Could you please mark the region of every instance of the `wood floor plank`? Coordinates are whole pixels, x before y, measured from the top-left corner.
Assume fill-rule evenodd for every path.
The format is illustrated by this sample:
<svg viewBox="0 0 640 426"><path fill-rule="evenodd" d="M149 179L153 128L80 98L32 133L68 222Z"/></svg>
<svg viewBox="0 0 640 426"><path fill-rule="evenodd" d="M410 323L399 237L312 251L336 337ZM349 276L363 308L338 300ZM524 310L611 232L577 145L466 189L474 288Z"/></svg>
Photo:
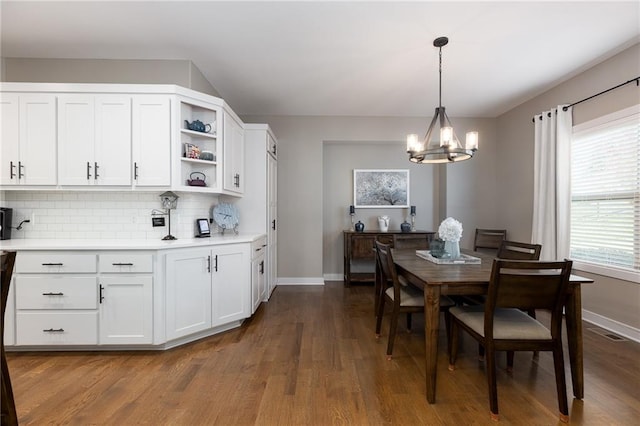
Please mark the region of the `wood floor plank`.
<svg viewBox="0 0 640 426"><path fill-rule="evenodd" d="M425 390L424 319L415 314L412 334L406 332L404 321L400 323L392 360L385 359L389 317L384 318L381 339L374 338L373 287L358 284L346 289L341 282L329 282L324 286L279 286L268 303L240 328L166 351L23 353L7 353L20 425L269 425L490 425L485 365L477 359L477 344L463 336L455 372L449 371L444 332L440 335L436 404L427 404ZM585 400L572 399L566 348L565 355L572 425L635 425L640 417L638 386L640 382L640 343L612 340L585 330ZM536 360L529 352L516 353L514 373L507 374L504 354L498 356L498 392L502 425L551 425L558 421L552 356L542 352Z"/></svg>

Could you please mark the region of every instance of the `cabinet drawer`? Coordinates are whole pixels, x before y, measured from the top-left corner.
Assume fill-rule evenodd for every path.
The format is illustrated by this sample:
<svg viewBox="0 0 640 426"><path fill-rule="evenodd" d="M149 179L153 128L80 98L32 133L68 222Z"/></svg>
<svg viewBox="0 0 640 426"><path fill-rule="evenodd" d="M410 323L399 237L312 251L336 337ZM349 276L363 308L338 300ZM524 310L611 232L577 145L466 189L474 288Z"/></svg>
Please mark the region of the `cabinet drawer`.
<svg viewBox="0 0 640 426"><path fill-rule="evenodd" d="M377 241L383 244L392 245L393 243L393 235L377 235L376 240L377 238Z"/></svg>
<svg viewBox="0 0 640 426"><path fill-rule="evenodd" d="M47 253L26 253L20 252L17 256L15 269L14 273L95 273L97 270L96 254L83 254Z"/></svg>
<svg viewBox="0 0 640 426"><path fill-rule="evenodd" d="M266 243L266 238L261 238L251 243L251 258L254 259L260 256L265 252L267 244Z"/></svg>
<svg viewBox="0 0 640 426"><path fill-rule="evenodd" d="M96 277L86 277L53 275L55 276L15 276L16 298L16 309L97 309L97 284Z"/></svg>
<svg viewBox="0 0 640 426"><path fill-rule="evenodd" d="M16 316L16 345L96 345L98 341L98 312L66 312L18 312Z"/></svg>
<svg viewBox="0 0 640 426"><path fill-rule="evenodd" d="M153 272L153 254L115 253L113 254L101 254L99 257L99 264L100 272L105 273L149 273Z"/></svg>

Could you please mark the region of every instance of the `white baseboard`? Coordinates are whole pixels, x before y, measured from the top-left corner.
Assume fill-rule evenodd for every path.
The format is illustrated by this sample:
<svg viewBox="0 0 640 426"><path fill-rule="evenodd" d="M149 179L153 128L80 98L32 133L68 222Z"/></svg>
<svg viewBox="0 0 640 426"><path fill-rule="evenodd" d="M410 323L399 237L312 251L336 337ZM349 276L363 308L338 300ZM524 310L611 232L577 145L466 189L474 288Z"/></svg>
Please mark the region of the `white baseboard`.
<svg viewBox="0 0 640 426"><path fill-rule="evenodd" d="M321 277L302 277L298 278L294 277L279 277L277 280L277 286L298 285L324 285L324 279Z"/></svg>
<svg viewBox="0 0 640 426"><path fill-rule="evenodd" d="M634 341L640 343L640 329L635 328L628 325L592 312L583 309L582 314L583 320L624 337Z"/></svg>

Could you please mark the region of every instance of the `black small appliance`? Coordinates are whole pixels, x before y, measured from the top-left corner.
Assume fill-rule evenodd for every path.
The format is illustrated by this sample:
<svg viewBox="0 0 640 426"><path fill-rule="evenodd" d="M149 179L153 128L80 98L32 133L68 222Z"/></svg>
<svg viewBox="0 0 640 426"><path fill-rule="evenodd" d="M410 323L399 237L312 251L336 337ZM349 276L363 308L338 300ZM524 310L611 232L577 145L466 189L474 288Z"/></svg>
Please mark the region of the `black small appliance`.
<svg viewBox="0 0 640 426"><path fill-rule="evenodd" d="M10 208L4 208L0 207L0 227L1 225L0 234L0 240L7 240L11 239L11 231L13 210Z"/></svg>

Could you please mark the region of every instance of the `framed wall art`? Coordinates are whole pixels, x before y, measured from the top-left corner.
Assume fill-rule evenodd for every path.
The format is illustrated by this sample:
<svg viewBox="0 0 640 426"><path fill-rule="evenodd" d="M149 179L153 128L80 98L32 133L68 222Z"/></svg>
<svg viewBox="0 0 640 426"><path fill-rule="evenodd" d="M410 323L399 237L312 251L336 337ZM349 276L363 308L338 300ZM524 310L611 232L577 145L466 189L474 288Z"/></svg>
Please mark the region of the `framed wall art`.
<svg viewBox="0 0 640 426"><path fill-rule="evenodd" d="M409 195L409 170L372 170L354 169L354 174L353 178L354 186L354 206L357 208L408 208L410 204Z"/></svg>

